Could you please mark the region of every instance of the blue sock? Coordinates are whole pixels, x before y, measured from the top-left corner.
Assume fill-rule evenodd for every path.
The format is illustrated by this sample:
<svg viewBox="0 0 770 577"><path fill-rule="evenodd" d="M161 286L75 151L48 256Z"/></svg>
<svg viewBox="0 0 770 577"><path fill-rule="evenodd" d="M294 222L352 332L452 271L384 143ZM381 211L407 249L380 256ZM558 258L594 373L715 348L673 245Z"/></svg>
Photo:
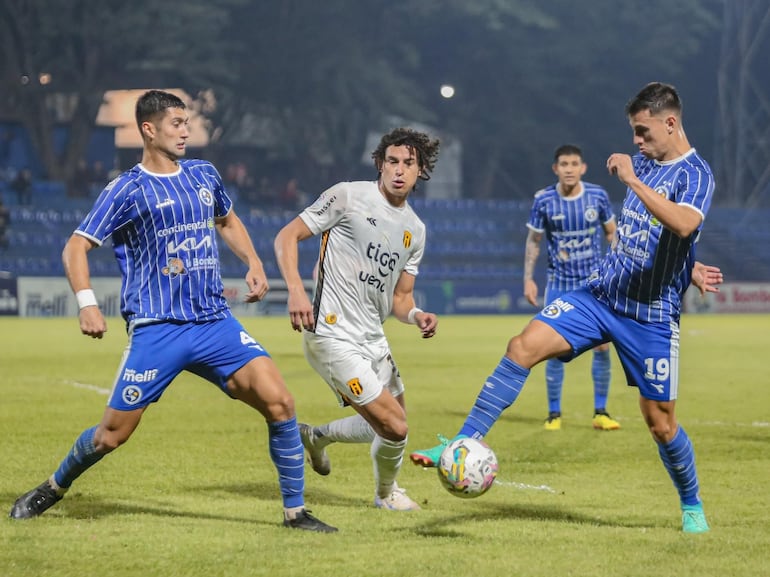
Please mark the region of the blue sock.
<svg viewBox="0 0 770 577"><path fill-rule="evenodd" d="M698 481L693 448L689 438L683 428L679 426L674 438L667 444L658 443L660 457L680 495L682 505L696 505L700 502Z"/></svg>
<svg viewBox="0 0 770 577"><path fill-rule="evenodd" d="M592 376L594 384L594 409L606 409L610 382L610 350L605 351L594 351L592 363Z"/></svg>
<svg viewBox="0 0 770 577"><path fill-rule="evenodd" d="M304 503L304 452L299 433L296 416L286 421L268 423L269 441L269 450L271 458L278 472L279 485L283 500L284 508L302 507Z"/></svg>
<svg viewBox="0 0 770 577"><path fill-rule="evenodd" d="M549 359L546 363L545 372L548 400L549 413L557 412L561 413L561 396L565 370L564 363L556 359Z"/></svg>
<svg viewBox="0 0 770 577"><path fill-rule="evenodd" d="M504 356L492 374L487 380L481 390L459 434L477 438L481 438L485 436L497 420L503 411L515 401L519 394L530 371L522 367Z"/></svg>
<svg viewBox="0 0 770 577"><path fill-rule="evenodd" d="M100 460L105 454L96 453L93 440L95 431L97 427L95 426L82 432L75 442L73 446L54 474L54 479L57 485L63 489L69 488L74 481L84 472L90 467Z"/></svg>

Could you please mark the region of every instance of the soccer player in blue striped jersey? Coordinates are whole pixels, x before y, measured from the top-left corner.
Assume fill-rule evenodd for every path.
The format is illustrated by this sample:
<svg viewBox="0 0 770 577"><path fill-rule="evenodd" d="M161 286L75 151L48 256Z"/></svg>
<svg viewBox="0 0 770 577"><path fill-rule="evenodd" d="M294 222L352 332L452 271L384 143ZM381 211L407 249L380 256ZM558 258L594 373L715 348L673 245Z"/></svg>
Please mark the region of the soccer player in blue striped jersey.
<svg viewBox="0 0 770 577"><path fill-rule="evenodd" d="M566 292L583 286L593 270L597 268L604 251L602 237L611 243L616 230L615 218L608 194L603 187L581 180L587 169L580 147L566 143L555 150L553 168L558 182L536 192L527 226L529 230L525 248L524 279L524 296L531 305L537 306L538 287L533 277L535 265L540 252L541 239L545 236L547 249L547 282L545 290L545 303L552 302ZM621 425L609 415L606 408L610 382L610 361L609 344L604 343L593 349L592 376L594 384L594 414L591 426L599 430L617 430ZM563 361L554 358L546 361L545 371L549 411L544 427L550 431L561 430L561 396L565 369Z"/></svg>
<svg viewBox="0 0 770 577"><path fill-rule="evenodd" d="M503 411L516 400L533 366L549 358L570 359L604 342L614 343L629 385L639 389L641 413L657 446L659 456L680 496L682 528L685 533L701 533L709 530L702 505L692 443L674 414L679 382L679 326L682 296L689 283L697 280L700 290L716 291L722 273L695 262L695 247L714 192L714 179L709 165L690 145L682 124L682 104L674 86L656 82L647 85L627 104L625 109L640 155L610 154L606 167L628 188L618 221L618 238L585 287L567 293L547 305L520 333L509 341L505 355L483 387L457 436L485 437ZM437 446L412 452L410 458L417 464L434 467L447 440Z"/></svg>
<svg viewBox="0 0 770 577"><path fill-rule="evenodd" d="M121 312L126 322L129 341L100 424L84 430L50 479L17 499L9 516L20 519L38 516L62 498L75 480L86 470L129 439L147 408L158 400L175 377L185 369L208 380L230 396L261 412L267 423L270 456L277 469L284 510L284 527L332 533L337 530L309 514L304 505L304 475L303 450L294 410L294 401L270 355L232 315L223 293L215 230L246 266L247 302L262 300L269 288L261 261L244 226L234 210L216 168L206 160L183 160L189 135L187 110L183 101L171 93L151 89L136 101L136 119L144 144L142 162L111 181L100 194L93 207L66 244L63 253L64 270L78 301L81 333L100 339L108 328L91 287L87 253L112 238L113 249L122 275Z"/></svg>

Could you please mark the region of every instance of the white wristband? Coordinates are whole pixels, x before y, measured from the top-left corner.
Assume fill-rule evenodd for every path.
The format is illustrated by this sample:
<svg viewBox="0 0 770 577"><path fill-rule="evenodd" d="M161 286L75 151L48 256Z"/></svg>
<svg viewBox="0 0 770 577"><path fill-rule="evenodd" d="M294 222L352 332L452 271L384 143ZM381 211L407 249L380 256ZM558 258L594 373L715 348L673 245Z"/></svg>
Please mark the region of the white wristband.
<svg viewBox="0 0 770 577"><path fill-rule="evenodd" d="M77 291L75 295L78 305L79 309L83 310L82 309L89 306L99 306L93 290L91 289L82 289L84 290Z"/></svg>
<svg viewBox="0 0 770 577"><path fill-rule="evenodd" d="M416 324L416 322L415 318L417 313L425 312L421 309L417 307L413 307L409 312L407 316L407 322L410 324Z"/></svg>

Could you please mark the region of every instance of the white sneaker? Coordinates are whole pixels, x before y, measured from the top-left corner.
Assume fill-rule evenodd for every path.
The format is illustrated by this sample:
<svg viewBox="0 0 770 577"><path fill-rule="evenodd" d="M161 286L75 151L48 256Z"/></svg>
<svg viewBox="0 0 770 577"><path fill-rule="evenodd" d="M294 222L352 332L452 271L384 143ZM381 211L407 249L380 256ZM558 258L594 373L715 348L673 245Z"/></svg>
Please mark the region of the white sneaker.
<svg viewBox="0 0 770 577"><path fill-rule="evenodd" d="M308 459L314 471L319 474L324 476L329 475L331 468L330 461L324 447L323 449L316 446L316 437L312 426L304 423L299 423L298 426L302 443L308 454Z"/></svg>
<svg viewBox="0 0 770 577"><path fill-rule="evenodd" d="M374 505L378 508L396 511L420 510L420 506L406 495L406 490L395 485L389 496L383 498L376 494L374 500Z"/></svg>

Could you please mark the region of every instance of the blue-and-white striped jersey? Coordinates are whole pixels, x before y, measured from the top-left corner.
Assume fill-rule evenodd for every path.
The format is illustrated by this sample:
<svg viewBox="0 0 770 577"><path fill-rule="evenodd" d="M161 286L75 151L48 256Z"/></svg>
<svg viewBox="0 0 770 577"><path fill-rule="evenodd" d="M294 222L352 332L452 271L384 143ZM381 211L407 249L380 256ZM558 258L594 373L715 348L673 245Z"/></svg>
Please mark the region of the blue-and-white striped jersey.
<svg viewBox="0 0 770 577"><path fill-rule="evenodd" d="M594 294L616 312L643 322L678 322L681 310L681 298L691 279L691 272L695 259L695 248L703 223L687 238L681 238L661 225L649 212L634 192L628 189L619 219L617 242L602 261L597 275L589 280L588 285ZM714 188L714 179L710 167L692 148L685 155L671 161L660 162L638 155L633 158L634 171L642 182L672 202L691 207L702 215L704 221L712 200Z"/></svg>
<svg viewBox="0 0 770 577"><path fill-rule="evenodd" d="M582 191L575 196L565 197L559 193L558 184L551 185L535 194L527 226L531 230L545 235L547 250L547 274L548 286L560 292L576 289L584 285L586 280L596 269L604 252L603 243L605 236L603 225L615 218L607 192L601 186L581 181Z"/></svg>
<svg viewBox="0 0 770 577"><path fill-rule="evenodd" d="M121 312L126 321L151 320L199 321L227 318L231 314L223 294L214 221L215 217L225 216L231 209L232 203L225 190L220 175L212 164L202 160L187 159L178 161L179 169L173 174L153 174L138 164L109 183L97 198L93 207L75 232L100 245L110 236L122 276Z"/></svg>

